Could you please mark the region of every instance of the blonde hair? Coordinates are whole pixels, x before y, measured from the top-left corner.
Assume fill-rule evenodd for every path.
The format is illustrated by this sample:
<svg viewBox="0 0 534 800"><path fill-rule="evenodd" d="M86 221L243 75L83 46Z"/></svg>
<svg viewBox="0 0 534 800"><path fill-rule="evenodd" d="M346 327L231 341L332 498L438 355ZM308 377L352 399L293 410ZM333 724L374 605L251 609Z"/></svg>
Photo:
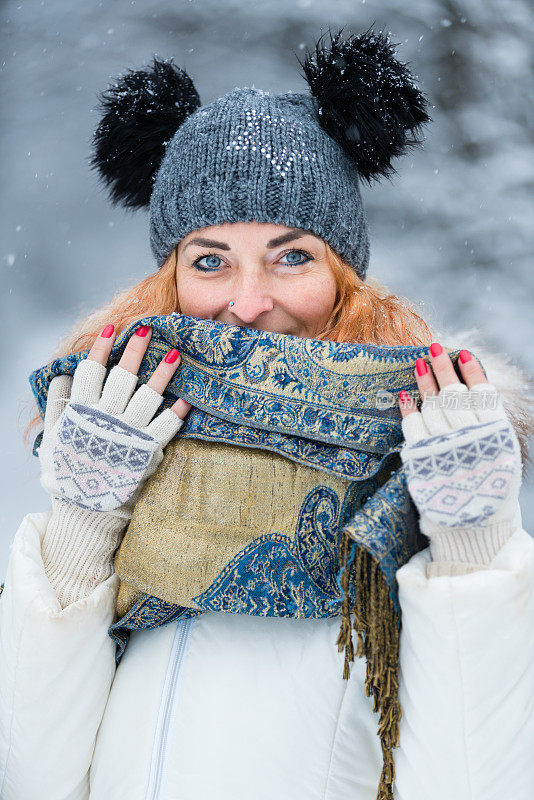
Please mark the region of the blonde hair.
<svg viewBox="0 0 534 800"><path fill-rule="evenodd" d="M372 279L363 282L351 267L347 264L325 243L327 260L333 274L337 287L335 304L327 326L313 338L330 341L382 345L429 345L433 340L432 331L428 325L407 301L392 294L384 286ZM146 316L155 315L168 315L179 310L176 283L176 271L178 247L175 247L161 268L135 285L118 293L107 303L77 322L71 332L61 339L50 361L83 350L90 349L106 324L112 323L118 335L131 324ZM38 409L25 428L23 439L27 446L30 433L42 420ZM35 402L30 401L31 407L30 414L37 409Z"/></svg>

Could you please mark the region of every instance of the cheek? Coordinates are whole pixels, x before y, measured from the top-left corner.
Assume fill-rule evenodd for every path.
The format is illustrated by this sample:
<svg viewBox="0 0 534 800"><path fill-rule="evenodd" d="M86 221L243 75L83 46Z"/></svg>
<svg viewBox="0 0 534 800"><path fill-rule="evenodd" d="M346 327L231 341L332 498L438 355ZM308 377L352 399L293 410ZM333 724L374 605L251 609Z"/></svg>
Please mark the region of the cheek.
<svg viewBox="0 0 534 800"><path fill-rule="evenodd" d="M301 283L297 290L292 290L287 296L287 303L286 308L291 309L293 314L300 319L312 322L317 321L326 322L334 306L336 297L336 286L334 280L326 276L323 280L313 282L308 285L304 282Z"/></svg>
<svg viewBox="0 0 534 800"><path fill-rule="evenodd" d="M176 283L177 287L178 302L181 312L186 315L205 318L216 311L217 303L217 299L213 297L205 285L199 287L199 282L192 277L178 275Z"/></svg>

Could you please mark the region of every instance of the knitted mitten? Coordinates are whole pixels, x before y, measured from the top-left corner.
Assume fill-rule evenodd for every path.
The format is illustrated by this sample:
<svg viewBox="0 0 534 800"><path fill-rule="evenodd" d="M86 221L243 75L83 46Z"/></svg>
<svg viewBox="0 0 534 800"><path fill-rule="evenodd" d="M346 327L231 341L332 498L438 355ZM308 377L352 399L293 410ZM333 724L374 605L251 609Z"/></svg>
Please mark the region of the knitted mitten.
<svg viewBox="0 0 534 800"><path fill-rule="evenodd" d="M106 367L93 360L85 359L78 364L73 377L63 375L54 378L49 387L45 414L43 438L38 452L41 466L41 484L52 495L52 512L42 543L43 564L62 607L87 595L113 572L112 557L130 517L141 487L161 463L165 446L184 423L171 409L167 409L149 422L164 398L145 384L133 393L139 377L117 365L112 368L102 389L107 372Z"/></svg>
<svg viewBox="0 0 534 800"><path fill-rule="evenodd" d="M518 439L502 405L498 390L489 383L478 384L470 389L463 383L446 386L436 395L424 399L420 411L409 414L401 421L405 440L400 454L405 468L409 492L420 514L419 528L430 539L430 553L436 565L428 564L427 575L461 574L487 568L498 551L513 532L512 521L516 511L521 479L521 459Z"/></svg>

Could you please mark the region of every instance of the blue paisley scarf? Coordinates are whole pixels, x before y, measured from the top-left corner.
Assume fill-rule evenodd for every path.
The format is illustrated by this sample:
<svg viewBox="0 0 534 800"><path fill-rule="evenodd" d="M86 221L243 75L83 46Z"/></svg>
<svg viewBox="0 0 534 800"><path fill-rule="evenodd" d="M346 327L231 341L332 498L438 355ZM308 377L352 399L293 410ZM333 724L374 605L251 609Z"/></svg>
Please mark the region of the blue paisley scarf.
<svg viewBox="0 0 534 800"><path fill-rule="evenodd" d="M168 316L147 316L133 323L116 338L107 366L117 364L132 333L143 324L153 326L152 338L139 371L140 384L146 382L165 353L176 346L183 362L165 391L161 411L181 396L193 406L178 434L166 448L164 462L143 488L122 543L115 554L115 570L121 579L117 602L117 619L108 630L120 661L132 630L155 627L209 610L272 616L312 618L340 616L339 651L345 650L344 678L355 655L367 657L366 691L380 715L379 732L385 759L377 797L391 800L394 775L392 750L398 743L398 651L401 620L396 571L428 543L418 529L416 511L408 492L399 452L403 439L397 397L401 389L417 393L413 372L416 358L427 356L427 347L395 347L337 343L249 329L174 313ZM28 379L43 417L50 380L58 374L72 374L87 350L57 359L32 373ZM217 516L210 517L209 505L227 518L232 537L212 538ZM212 574L199 579L195 564L208 556ZM265 483L273 482L273 464L282 480L274 491L265 492ZM248 521L241 532L236 520L245 506L257 514L240 514ZM185 476L196 472L201 476L188 488ZM184 547L192 542L200 544L185 558ZM228 475L233 479L223 485L215 476ZM259 477L250 484L244 471ZM357 633L357 648L353 646L352 629ZM157 516L160 508L166 508L166 517ZM176 493L183 481L184 493ZM168 552L162 547L167 536Z"/></svg>

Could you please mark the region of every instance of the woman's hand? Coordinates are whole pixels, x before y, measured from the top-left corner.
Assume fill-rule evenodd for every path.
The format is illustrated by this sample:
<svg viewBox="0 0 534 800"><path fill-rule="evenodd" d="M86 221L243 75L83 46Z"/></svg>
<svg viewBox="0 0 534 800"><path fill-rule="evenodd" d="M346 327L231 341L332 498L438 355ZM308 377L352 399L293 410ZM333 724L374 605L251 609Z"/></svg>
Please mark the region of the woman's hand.
<svg viewBox="0 0 534 800"><path fill-rule="evenodd" d="M181 399L152 419L163 400L162 393L174 374L180 362L178 350L171 350L159 364L148 381L134 392L138 381L137 372L149 344L152 331L148 326L142 326L131 337L118 364L107 373L106 364L116 337L112 326L108 325L96 340L87 357L78 364L73 376L57 376L50 384L45 413L43 438L39 452L42 486L53 496L95 511L112 512L129 517L141 486L157 468L163 458L163 449L181 427L191 405Z"/></svg>
<svg viewBox="0 0 534 800"><path fill-rule="evenodd" d="M401 392L399 398L405 442L400 453L405 468L409 491L420 513L420 528L431 540L430 548L433 560L451 560L451 539L460 534L471 538L478 549L474 557L472 549L465 560L489 563L487 546L481 537L488 536L503 543L512 531L511 524L516 510L521 478L520 446L512 425L509 421L496 388L487 382L480 365L467 350L460 350L458 362L463 381L459 381L449 356L437 342L430 347L430 370L423 359L417 359L415 373L422 402L420 412L407 392ZM463 548L453 547L452 551L458 553Z"/></svg>

